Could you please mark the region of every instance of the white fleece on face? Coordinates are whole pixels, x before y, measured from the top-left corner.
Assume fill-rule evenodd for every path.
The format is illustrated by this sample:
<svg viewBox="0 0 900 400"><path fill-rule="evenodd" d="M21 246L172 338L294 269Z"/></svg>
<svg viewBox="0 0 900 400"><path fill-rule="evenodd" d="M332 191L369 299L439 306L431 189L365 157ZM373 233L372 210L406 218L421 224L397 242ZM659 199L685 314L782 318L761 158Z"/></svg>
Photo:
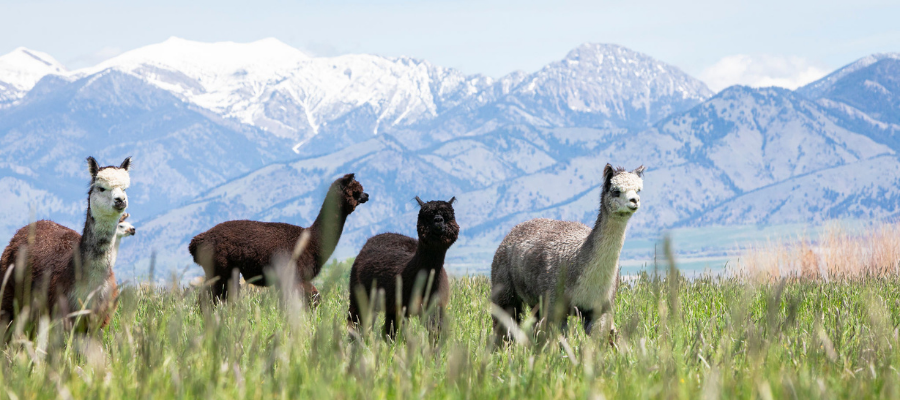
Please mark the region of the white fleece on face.
<svg viewBox="0 0 900 400"><path fill-rule="evenodd" d="M611 190L618 190L624 193L631 191L635 191L636 192L642 189L643 185L643 180L634 173L621 173L612 177L611 182Z"/></svg>
<svg viewBox="0 0 900 400"><path fill-rule="evenodd" d="M126 189L130 186L130 177L127 170L116 168L106 168L98 172L96 178L97 182L104 184L109 189L117 188Z"/></svg>
<svg viewBox="0 0 900 400"><path fill-rule="evenodd" d="M607 200L610 211L622 215L629 215L637 210L630 208L632 198L636 200L639 207L640 203L640 192L643 187L643 179L636 174L629 172L620 173L612 177L610 183L610 191L619 191L620 195L617 197L608 196Z"/></svg>
<svg viewBox="0 0 900 400"><path fill-rule="evenodd" d="M124 221L118 224L116 233L118 238L133 236L135 233L135 229L133 225L128 222Z"/></svg>

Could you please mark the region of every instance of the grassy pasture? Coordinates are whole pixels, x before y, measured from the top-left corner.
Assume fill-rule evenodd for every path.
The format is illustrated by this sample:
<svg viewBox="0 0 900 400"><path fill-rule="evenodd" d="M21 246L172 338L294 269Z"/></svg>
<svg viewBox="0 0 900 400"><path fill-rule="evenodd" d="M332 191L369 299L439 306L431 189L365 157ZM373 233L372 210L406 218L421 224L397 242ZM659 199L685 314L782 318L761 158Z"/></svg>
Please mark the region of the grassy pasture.
<svg viewBox="0 0 900 400"><path fill-rule="evenodd" d="M569 333L545 332L530 335L534 342L493 349L489 298L490 284L486 276L453 278L447 333L433 344L418 318L406 325L396 343L371 334L362 341L350 342L344 322L348 301L346 273L349 264L330 264L318 283L324 302L310 314L274 289L243 289L239 298L219 307L202 307L194 288L129 286L123 290L112 326L94 338L71 337L57 325L45 323L34 338L18 337L3 349L0 361L0 399L77 398L486 398L897 398L900 394L900 352L897 326L900 322L900 279L894 277L866 278L827 282L800 280L755 282L744 278L722 277L657 279L645 274L619 288L615 319L620 333L614 349L603 335L586 336L573 319Z"/></svg>

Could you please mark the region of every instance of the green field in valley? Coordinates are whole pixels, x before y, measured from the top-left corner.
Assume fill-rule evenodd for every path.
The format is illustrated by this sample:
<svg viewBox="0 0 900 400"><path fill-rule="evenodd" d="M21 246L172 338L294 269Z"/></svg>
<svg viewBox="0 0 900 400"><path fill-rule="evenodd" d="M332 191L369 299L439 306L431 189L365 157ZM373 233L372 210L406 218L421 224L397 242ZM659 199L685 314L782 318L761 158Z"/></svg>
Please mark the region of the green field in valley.
<svg viewBox="0 0 900 400"><path fill-rule="evenodd" d="M691 279L655 279L645 274L619 288L615 314L619 335L613 347L602 334L587 336L572 320L570 332L530 333L531 343L493 348L488 277L454 277L446 332L433 343L417 318L406 325L395 343L372 334L359 341L349 340L344 317L347 309L346 263L329 265L317 281L324 302L309 314L274 289L242 290L240 297L218 307L201 307L196 288L127 286L121 293L118 310L109 328L93 339L66 335L58 325L47 325L33 338L18 337L3 349L0 364L0 399L110 398L318 398L414 399L423 398L847 398L900 396L900 344L897 327L900 322L900 279L884 278L837 282L790 281L759 284L722 276Z"/></svg>

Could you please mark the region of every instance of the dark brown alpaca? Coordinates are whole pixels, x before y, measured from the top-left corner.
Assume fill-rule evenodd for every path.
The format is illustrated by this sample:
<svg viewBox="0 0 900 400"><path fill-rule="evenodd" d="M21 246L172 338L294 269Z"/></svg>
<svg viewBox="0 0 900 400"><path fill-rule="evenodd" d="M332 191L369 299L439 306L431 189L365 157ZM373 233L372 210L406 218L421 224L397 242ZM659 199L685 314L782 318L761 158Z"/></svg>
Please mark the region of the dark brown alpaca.
<svg viewBox="0 0 900 400"><path fill-rule="evenodd" d="M79 330L92 330L106 326L114 309L117 288L113 271L118 247L117 227L127 206L126 190L130 184L129 171L132 159L127 157L119 167L108 166L100 168L94 158L88 157L88 163L91 179L85 225L82 234L51 221L38 221L18 230L0 257L0 278L9 276L7 283L3 288L0 321L12 321L27 303L34 313L50 312L61 316L84 308L92 313L80 318Z"/></svg>
<svg viewBox="0 0 900 400"><path fill-rule="evenodd" d="M195 262L204 267L207 280L212 280L211 291L217 301L226 298L233 270L237 270L248 283L260 286L268 286L272 283L267 280L265 270L281 257L290 256L303 232L309 231L309 242L297 259L297 285L314 305L317 301L318 291L310 282L317 275L334 250L340 238L346 219L358 205L366 202L369 197L359 182L354 179L354 174L348 174L333 182L327 193L318 217L309 228L283 223L273 223L244 220L224 222L194 237L189 246L189 250Z"/></svg>
<svg viewBox="0 0 900 400"><path fill-rule="evenodd" d="M417 224L418 240L395 233L380 234L368 239L353 263L350 275L350 300L348 320L352 327L362 323L360 303L368 303L368 292L374 287L384 295L385 314L384 335L394 336L398 317L419 314L431 304L438 306L427 326L433 334L440 330L443 317L443 310L449 302L449 281L443 266L447 250L456 241L459 231L452 205L454 198L449 201L432 201L425 203L417 197L420 207ZM397 298L398 276L401 284L401 299ZM431 303L423 306L421 302L426 299ZM427 282L428 277L433 277L433 282Z"/></svg>

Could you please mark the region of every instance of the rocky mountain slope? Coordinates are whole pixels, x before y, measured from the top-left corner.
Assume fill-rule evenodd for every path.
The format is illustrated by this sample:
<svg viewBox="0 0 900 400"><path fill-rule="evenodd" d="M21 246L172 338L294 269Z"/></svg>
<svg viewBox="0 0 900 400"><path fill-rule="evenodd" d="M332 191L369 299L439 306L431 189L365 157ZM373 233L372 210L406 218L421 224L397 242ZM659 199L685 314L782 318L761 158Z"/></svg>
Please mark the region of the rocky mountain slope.
<svg viewBox="0 0 900 400"><path fill-rule="evenodd" d="M337 256L353 256L368 236L385 230L413 234L416 212L414 196L430 199L456 198L462 238L449 254L451 263L486 264L498 240L516 223L538 216L591 222L596 212L600 171L607 162L632 168L647 165L643 209L632 219L631 236L654 236L671 227L812 221L834 218L882 218L896 215L900 168L894 136L900 111L894 101L899 74L894 56L877 55L855 63L797 91L774 88L731 87L714 96L703 84L674 67L616 45L585 44L535 73L516 72L498 79L467 75L417 59L356 55L324 58L307 55L273 39L246 44L224 43L207 44L175 39L129 52L91 68L70 72L45 66L29 76L43 76L0 109L0 191L8 200L0 214L0 241L28 221L29 210L76 227L81 223L86 182L82 160L89 154L111 164L130 154L135 157L131 212L139 233L123 248L122 263L144 272L154 251L161 269L194 271L185 247L192 236L221 221L242 218L309 224L315 217L328 184L339 175L353 171L373 198L350 217ZM0 82L12 82L11 75L0 68Z"/></svg>

